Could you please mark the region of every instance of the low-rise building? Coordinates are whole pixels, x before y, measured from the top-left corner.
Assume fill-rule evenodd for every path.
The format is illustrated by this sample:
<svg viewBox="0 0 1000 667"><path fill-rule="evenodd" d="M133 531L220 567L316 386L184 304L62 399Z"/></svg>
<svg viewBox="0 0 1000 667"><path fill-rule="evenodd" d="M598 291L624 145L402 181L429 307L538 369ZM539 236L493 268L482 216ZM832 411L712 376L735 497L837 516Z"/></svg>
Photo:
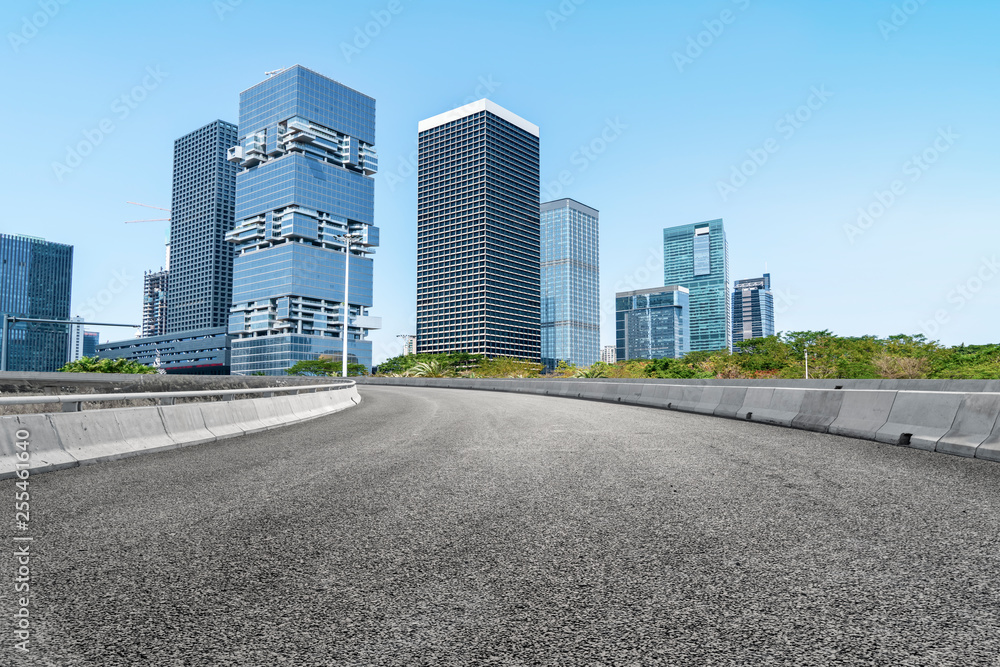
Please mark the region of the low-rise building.
<svg viewBox="0 0 1000 667"><path fill-rule="evenodd" d="M96 351L98 357L114 359L121 358L130 359L142 364L160 369L169 374L230 375L231 339L225 326L151 337L138 338L99 344Z"/></svg>

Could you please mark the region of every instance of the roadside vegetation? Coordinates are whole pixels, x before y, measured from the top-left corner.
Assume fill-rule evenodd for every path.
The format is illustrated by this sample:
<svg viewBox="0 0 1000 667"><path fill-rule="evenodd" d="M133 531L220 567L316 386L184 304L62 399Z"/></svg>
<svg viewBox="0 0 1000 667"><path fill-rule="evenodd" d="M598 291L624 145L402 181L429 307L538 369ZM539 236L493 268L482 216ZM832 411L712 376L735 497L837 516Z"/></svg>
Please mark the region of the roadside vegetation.
<svg viewBox="0 0 1000 667"><path fill-rule="evenodd" d="M325 359L316 359L314 360L302 360L297 362L291 367L285 370L288 375L301 376L340 376L342 371L342 362ZM362 376L367 374L367 370L364 364L348 363L347 370L348 376Z"/></svg>
<svg viewBox="0 0 1000 667"><path fill-rule="evenodd" d="M789 333L737 343L733 352L692 352L679 359L633 360L612 364L600 363L581 368L561 363L549 377L602 378L694 378L749 379L805 378L805 355L807 350L809 378L868 379L1000 379L1000 344L945 347L922 336L898 335L880 338L874 336L842 337L825 330ZM524 378L543 377L541 364L506 358L487 359L480 355L458 354L418 354L391 358L377 367L377 374L383 376L422 377Z"/></svg>
<svg viewBox="0 0 1000 667"><path fill-rule="evenodd" d="M156 373L156 369L139 363L135 361L122 358L114 359L104 359L96 357L82 357L77 360L66 363L58 372L91 373L147 374Z"/></svg>

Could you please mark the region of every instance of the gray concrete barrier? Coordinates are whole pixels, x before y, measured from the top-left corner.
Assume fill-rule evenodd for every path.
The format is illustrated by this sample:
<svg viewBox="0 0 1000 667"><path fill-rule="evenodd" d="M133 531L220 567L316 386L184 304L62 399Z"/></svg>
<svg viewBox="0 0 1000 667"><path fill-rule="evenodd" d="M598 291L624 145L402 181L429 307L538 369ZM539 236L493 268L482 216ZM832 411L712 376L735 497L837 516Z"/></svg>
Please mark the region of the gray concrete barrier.
<svg viewBox="0 0 1000 667"><path fill-rule="evenodd" d="M975 458L978 448L989 438L996 428L1000 414L1000 394L966 394L963 398L956 415L951 429L937 441L936 451Z"/></svg>
<svg viewBox="0 0 1000 667"><path fill-rule="evenodd" d="M903 445L925 450L934 451L938 442L952 427L965 395L959 393L898 391L886 423L877 433L875 439L880 442Z"/></svg>
<svg viewBox="0 0 1000 667"><path fill-rule="evenodd" d="M4 431L0 438L0 479L13 477L18 470L25 469L34 472L47 472L77 465L77 461L62 446L55 428L47 414L11 415L3 425ZM22 441L18 433L28 432L28 437ZM18 442L27 442L24 448L18 447Z"/></svg>
<svg viewBox="0 0 1000 667"><path fill-rule="evenodd" d="M33 474L90 463L113 460L137 454L205 443L271 428L275 428L339 411L360 403L361 398L352 384L349 388L292 395L224 401L198 402L158 406L92 410L73 412L0 416L0 479L13 477L24 468ZM16 433L28 432L27 459L18 457Z"/></svg>
<svg viewBox="0 0 1000 667"><path fill-rule="evenodd" d="M853 381L775 381L772 387L761 381L690 381L682 383L669 380L477 380L451 379L360 378L360 384L462 388L550 395L677 410L790 427L1000 462L1000 392L1000 384L994 381L897 381L881 380ZM953 387L955 391L915 391L926 382L935 387Z"/></svg>
<svg viewBox="0 0 1000 667"><path fill-rule="evenodd" d="M839 417L845 394L843 390L802 390L780 389L776 391L799 391L803 393L799 406L798 412L791 422L791 427L819 432L828 432L831 424Z"/></svg>
<svg viewBox="0 0 1000 667"><path fill-rule="evenodd" d="M713 414L717 416L735 419L746 398L747 387L723 387L723 392L720 401Z"/></svg>
<svg viewBox="0 0 1000 667"><path fill-rule="evenodd" d="M832 434L875 441L877 432L886 424L897 392L893 391L863 390L847 390L844 395L838 417L829 425L828 432Z"/></svg>
<svg viewBox="0 0 1000 667"><path fill-rule="evenodd" d="M1000 462L1000 420L999 420L993 431L976 450L975 458L978 458L993 461Z"/></svg>

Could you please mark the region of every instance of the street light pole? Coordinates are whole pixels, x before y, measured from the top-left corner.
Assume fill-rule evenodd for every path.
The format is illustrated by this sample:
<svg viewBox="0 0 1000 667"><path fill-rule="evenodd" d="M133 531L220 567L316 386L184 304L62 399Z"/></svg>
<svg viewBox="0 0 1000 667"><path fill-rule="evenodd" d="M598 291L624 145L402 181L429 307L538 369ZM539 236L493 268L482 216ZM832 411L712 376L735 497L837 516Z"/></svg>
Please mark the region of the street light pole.
<svg viewBox="0 0 1000 667"><path fill-rule="evenodd" d="M808 345L806 345L805 348L805 379L809 379L808 366Z"/></svg>
<svg viewBox="0 0 1000 667"><path fill-rule="evenodd" d="M348 356L349 316L349 265L352 243L363 240L363 235L354 233L347 233L337 237L345 243L345 278L343 308L343 332L342 377L347 378Z"/></svg>
<svg viewBox="0 0 1000 667"><path fill-rule="evenodd" d="M5 313L3 314L2 335L2 344L0 344L0 371L6 371L7 367L7 350L8 328L8 320L9 316Z"/></svg>

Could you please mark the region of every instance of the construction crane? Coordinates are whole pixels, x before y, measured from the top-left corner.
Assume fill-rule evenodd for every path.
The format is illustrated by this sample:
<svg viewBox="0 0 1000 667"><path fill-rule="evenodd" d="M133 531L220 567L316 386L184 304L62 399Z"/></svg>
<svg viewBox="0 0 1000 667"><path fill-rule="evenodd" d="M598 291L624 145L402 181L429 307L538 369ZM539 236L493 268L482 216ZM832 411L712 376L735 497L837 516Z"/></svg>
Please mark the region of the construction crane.
<svg viewBox="0 0 1000 667"><path fill-rule="evenodd" d="M170 209L140 203L136 202L128 201L126 203L164 211L171 213ZM163 221L170 222L172 218L168 218L152 219L145 219L125 221L126 224L131 223L146 222L159 221Z"/></svg>
<svg viewBox="0 0 1000 667"><path fill-rule="evenodd" d="M395 337L404 339L403 342L403 355L409 355L410 343L411 341L416 339L416 335L412 334L399 334ZM416 353L415 344L414 346L413 353Z"/></svg>

